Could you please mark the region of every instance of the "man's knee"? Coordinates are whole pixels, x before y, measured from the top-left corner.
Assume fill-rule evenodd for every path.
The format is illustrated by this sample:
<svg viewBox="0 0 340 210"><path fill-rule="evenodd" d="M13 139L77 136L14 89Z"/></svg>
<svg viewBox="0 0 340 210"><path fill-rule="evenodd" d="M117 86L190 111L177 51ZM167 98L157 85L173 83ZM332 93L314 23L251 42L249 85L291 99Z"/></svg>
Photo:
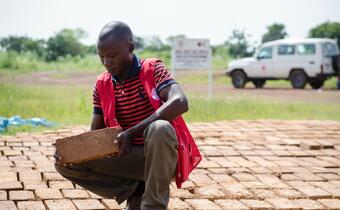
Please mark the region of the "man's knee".
<svg viewBox="0 0 340 210"><path fill-rule="evenodd" d="M149 145L157 144L158 146L160 143L161 142L172 142L177 143L177 138L175 130L171 124L168 121L164 120L157 120L153 122L152 122L145 131L144 135L145 139Z"/></svg>

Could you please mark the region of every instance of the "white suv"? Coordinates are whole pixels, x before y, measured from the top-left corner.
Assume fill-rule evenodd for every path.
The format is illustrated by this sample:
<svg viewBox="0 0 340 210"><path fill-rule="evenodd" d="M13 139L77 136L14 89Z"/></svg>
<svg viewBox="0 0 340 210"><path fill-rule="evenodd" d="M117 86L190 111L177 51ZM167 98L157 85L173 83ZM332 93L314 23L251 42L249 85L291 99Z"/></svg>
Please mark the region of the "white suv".
<svg viewBox="0 0 340 210"><path fill-rule="evenodd" d="M243 88L248 81L252 81L255 87L260 88L264 86L266 80L286 79L291 81L293 88L303 89L308 82L314 89L318 89L322 87L326 79L339 74L340 61L339 50L335 40L329 39L309 38L307 39L285 39L268 42L261 45L254 57L240 59L230 62L226 74L232 78L232 83L235 88Z"/></svg>

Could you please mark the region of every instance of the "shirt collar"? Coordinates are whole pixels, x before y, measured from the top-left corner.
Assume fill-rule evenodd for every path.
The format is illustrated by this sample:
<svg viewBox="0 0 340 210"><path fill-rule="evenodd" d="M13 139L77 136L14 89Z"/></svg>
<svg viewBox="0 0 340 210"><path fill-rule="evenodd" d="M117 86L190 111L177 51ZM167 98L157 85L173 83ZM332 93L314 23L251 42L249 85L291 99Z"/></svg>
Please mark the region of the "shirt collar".
<svg viewBox="0 0 340 210"><path fill-rule="evenodd" d="M129 71L128 74L127 78L125 79L129 79L134 77L138 75L141 69L141 62L139 58L134 54L133 55L133 62L132 66ZM116 77L112 75L112 80L113 82L117 82L118 81L117 77Z"/></svg>

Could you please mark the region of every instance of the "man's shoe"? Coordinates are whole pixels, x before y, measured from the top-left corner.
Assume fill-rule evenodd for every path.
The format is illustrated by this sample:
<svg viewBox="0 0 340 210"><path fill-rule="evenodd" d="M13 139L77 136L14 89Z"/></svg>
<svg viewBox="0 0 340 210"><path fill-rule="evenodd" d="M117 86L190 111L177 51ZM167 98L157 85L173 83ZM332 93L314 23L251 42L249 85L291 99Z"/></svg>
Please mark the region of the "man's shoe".
<svg viewBox="0 0 340 210"><path fill-rule="evenodd" d="M140 210L141 208L142 196L130 196L132 197L128 198L127 203L126 210Z"/></svg>

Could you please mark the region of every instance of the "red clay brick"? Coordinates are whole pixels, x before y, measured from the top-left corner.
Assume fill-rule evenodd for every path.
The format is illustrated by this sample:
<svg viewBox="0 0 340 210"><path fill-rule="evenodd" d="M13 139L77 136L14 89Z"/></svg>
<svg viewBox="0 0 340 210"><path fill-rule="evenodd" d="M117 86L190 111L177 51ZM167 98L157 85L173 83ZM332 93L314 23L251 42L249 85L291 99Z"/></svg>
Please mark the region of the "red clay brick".
<svg viewBox="0 0 340 210"><path fill-rule="evenodd" d="M185 202L186 202L196 210L219 210L222 208L218 206L218 205L207 199L186 199Z"/></svg>
<svg viewBox="0 0 340 210"><path fill-rule="evenodd" d="M277 198L269 198L264 200L271 204L276 208L274 209L283 210L302 210L302 208L298 205L290 200L285 198L281 198L275 197Z"/></svg>
<svg viewBox="0 0 340 210"><path fill-rule="evenodd" d="M7 192L3 190L0 190L0 200L7 200Z"/></svg>
<svg viewBox="0 0 340 210"><path fill-rule="evenodd" d="M15 172L0 172L1 182L11 182L18 181L17 178L17 173Z"/></svg>
<svg viewBox="0 0 340 210"><path fill-rule="evenodd" d="M221 190L212 188L210 187L202 187L204 188L199 188L195 189L194 194L195 194L195 198L208 199L221 199L225 197L224 193Z"/></svg>
<svg viewBox="0 0 340 210"><path fill-rule="evenodd" d="M179 198L186 199L194 198L194 194L193 194L187 190L183 189L179 189L171 187L170 190L170 195L171 197L175 197Z"/></svg>
<svg viewBox="0 0 340 210"><path fill-rule="evenodd" d="M20 182L16 181L6 181L4 182L0 182L0 191L1 189L4 190L18 190L22 189L22 184Z"/></svg>
<svg viewBox="0 0 340 210"><path fill-rule="evenodd" d="M18 210L45 210L45 207L42 201L20 201L16 204L18 205Z"/></svg>
<svg viewBox="0 0 340 210"><path fill-rule="evenodd" d="M67 181L49 181L49 186L50 188L61 189L74 189L74 187L72 183L73 182Z"/></svg>
<svg viewBox="0 0 340 210"><path fill-rule="evenodd" d="M320 202L329 209L334 210L340 210L340 200L338 199L319 199L321 200L317 200Z"/></svg>
<svg viewBox="0 0 340 210"><path fill-rule="evenodd" d="M71 189L64 189L66 190L62 190L62 194L63 194L65 198L75 199L90 198L90 196L87 192L86 190L82 190L78 189L75 190Z"/></svg>
<svg viewBox="0 0 340 210"><path fill-rule="evenodd" d="M298 199L294 200L291 200L295 205L305 210L322 210L326 208L319 202L314 200L306 199Z"/></svg>
<svg viewBox="0 0 340 210"><path fill-rule="evenodd" d="M74 205L71 200L67 199L63 199L59 200L47 200L43 202L46 204L48 210L66 210L64 209L71 210L77 210L77 209Z"/></svg>
<svg viewBox="0 0 340 210"><path fill-rule="evenodd" d="M118 203L113 199L103 199L102 202L104 205L105 206L109 209L112 210L119 210L124 209L125 205L126 207L126 202L121 203L123 204L118 205Z"/></svg>
<svg viewBox="0 0 340 210"><path fill-rule="evenodd" d="M32 191L9 191L9 199L12 200L32 200L34 199L34 195Z"/></svg>
<svg viewBox="0 0 340 210"><path fill-rule="evenodd" d="M17 209L15 203L12 201L0 201L0 209L3 210L13 210Z"/></svg>
<svg viewBox="0 0 340 210"><path fill-rule="evenodd" d="M235 200L231 200L227 199L228 200L222 199L224 200L220 199L222 200L215 200L214 202L220 206L223 208L221 209L234 210L249 210L249 208L239 201Z"/></svg>
<svg viewBox="0 0 340 210"><path fill-rule="evenodd" d="M38 171L30 170L27 170L19 172L19 177L20 181L42 181L41 173Z"/></svg>
<svg viewBox="0 0 340 210"><path fill-rule="evenodd" d="M58 189L53 189L50 188L46 189L39 189L35 190L35 193L38 199L44 200L51 199L62 199L63 197L61 193Z"/></svg>
<svg viewBox="0 0 340 210"><path fill-rule="evenodd" d="M105 206L98 201L99 200L93 199L85 199L81 200L73 200L73 202L76 206L78 209L83 210L83 209L90 210L100 210L105 209Z"/></svg>
<svg viewBox="0 0 340 210"><path fill-rule="evenodd" d="M192 208L189 204L183 201L178 198L171 198L169 202L168 207L167 209L172 210L191 210Z"/></svg>
<svg viewBox="0 0 340 210"><path fill-rule="evenodd" d="M56 140L55 144L57 153L62 157L61 163L79 163L88 160L98 159L119 152L119 147L116 143L115 145L113 139L119 134L120 130L116 128L107 128L88 132L78 135Z"/></svg>
<svg viewBox="0 0 340 210"><path fill-rule="evenodd" d="M222 191L223 190L226 196L226 198L234 198L238 199L245 198L252 198L253 196L254 195L243 186L243 185L237 183L235 184L228 184L224 186L223 187Z"/></svg>
<svg viewBox="0 0 340 210"><path fill-rule="evenodd" d="M243 199L242 199L239 201L243 203L248 207L250 208L248 209L255 210L270 210L274 209L272 205L264 201L260 200Z"/></svg>
<svg viewBox="0 0 340 210"><path fill-rule="evenodd" d="M309 198L314 199L331 198L331 193L327 192L326 191L316 187L312 186L300 186L302 187L297 187L297 189Z"/></svg>

